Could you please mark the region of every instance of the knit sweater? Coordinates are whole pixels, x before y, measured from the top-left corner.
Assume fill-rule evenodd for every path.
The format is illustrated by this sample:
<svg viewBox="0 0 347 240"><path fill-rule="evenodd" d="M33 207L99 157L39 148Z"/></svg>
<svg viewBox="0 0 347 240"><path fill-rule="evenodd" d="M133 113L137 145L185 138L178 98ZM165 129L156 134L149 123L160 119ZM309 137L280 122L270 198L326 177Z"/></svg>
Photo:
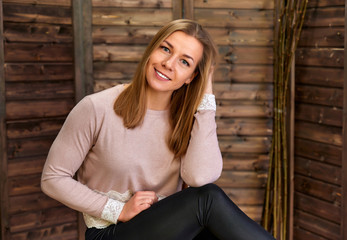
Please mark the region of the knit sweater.
<svg viewBox="0 0 347 240"><path fill-rule="evenodd" d="M129 129L124 127L122 118L115 114L113 107L114 101L123 89L123 84L88 96L78 103L70 113L51 147L43 170L41 185L43 192L71 208L84 213L87 227L104 227L116 222L125 203L134 192L142 190L151 190L164 197L181 190L182 180L191 186L200 186L214 181L220 176L222 168L222 159L218 144L216 132L215 111L201 109L197 111L187 152L181 159L175 159L173 153L168 149L167 141L170 130L168 110L161 111L147 110L142 124L134 129ZM77 181L73 178L77 173Z"/></svg>

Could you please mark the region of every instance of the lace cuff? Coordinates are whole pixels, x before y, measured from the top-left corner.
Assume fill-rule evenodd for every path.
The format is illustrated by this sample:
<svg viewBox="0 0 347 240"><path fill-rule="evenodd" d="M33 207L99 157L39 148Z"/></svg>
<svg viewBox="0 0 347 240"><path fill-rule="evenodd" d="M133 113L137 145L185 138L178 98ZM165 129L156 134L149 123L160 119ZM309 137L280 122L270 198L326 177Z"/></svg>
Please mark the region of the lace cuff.
<svg viewBox="0 0 347 240"><path fill-rule="evenodd" d="M126 203L109 198L102 212L101 217L103 219L113 223L117 223L117 221L122 210L125 204Z"/></svg>
<svg viewBox="0 0 347 240"><path fill-rule="evenodd" d="M216 111L216 106L215 95L211 94L205 94L200 104L197 109L198 111L205 110L212 110Z"/></svg>

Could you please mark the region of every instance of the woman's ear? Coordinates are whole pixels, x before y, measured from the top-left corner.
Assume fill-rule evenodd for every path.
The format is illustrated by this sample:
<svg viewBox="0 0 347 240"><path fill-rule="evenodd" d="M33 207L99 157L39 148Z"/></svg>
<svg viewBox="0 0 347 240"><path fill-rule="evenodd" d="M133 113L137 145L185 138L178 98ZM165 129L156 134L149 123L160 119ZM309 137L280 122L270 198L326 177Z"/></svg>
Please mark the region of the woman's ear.
<svg viewBox="0 0 347 240"><path fill-rule="evenodd" d="M185 83L185 84L189 84L198 74L199 72L197 69Z"/></svg>

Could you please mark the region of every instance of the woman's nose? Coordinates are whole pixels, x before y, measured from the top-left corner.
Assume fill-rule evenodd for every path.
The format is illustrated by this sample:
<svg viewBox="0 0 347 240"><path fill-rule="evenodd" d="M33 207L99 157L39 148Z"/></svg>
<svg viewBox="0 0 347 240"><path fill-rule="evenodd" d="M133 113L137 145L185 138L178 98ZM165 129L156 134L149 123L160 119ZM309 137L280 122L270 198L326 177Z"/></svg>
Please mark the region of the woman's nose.
<svg viewBox="0 0 347 240"><path fill-rule="evenodd" d="M162 65L166 68L171 71L172 69L173 71L174 65L175 60L173 56L169 56L163 60Z"/></svg>

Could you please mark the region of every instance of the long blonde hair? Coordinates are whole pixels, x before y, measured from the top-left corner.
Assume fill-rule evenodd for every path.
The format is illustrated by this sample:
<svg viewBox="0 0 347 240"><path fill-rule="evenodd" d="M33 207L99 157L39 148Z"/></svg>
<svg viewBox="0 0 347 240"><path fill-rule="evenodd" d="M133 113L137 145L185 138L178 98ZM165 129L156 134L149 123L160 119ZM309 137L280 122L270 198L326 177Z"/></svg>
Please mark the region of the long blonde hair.
<svg viewBox="0 0 347 240"><path fill-rule="evenodd" d="M185 19L180 19L173 21L162 27L156 35L155 35L146 49L135 73L133 80L129 86L119 95L114 104L114 110L116 114L123 118L123 123L126 128L134 128L138 126L142 123L147 110L146 103L146 89L148 85L146 78L146 69L148 61L152 52L159 47L162 42L174 32L181 31L196 38L203 46L203 54L201 59L197 66L196 70L197 74L190 84L185 84L180 88L174 91L171 98L170 109L170 115L172 132L168 140L169 149L174 153L177 159L186 153L194 120L194 116L202 99L211 67L216 64L217 56L217 50L210 36L199 24L194 21Z"/></svg>

